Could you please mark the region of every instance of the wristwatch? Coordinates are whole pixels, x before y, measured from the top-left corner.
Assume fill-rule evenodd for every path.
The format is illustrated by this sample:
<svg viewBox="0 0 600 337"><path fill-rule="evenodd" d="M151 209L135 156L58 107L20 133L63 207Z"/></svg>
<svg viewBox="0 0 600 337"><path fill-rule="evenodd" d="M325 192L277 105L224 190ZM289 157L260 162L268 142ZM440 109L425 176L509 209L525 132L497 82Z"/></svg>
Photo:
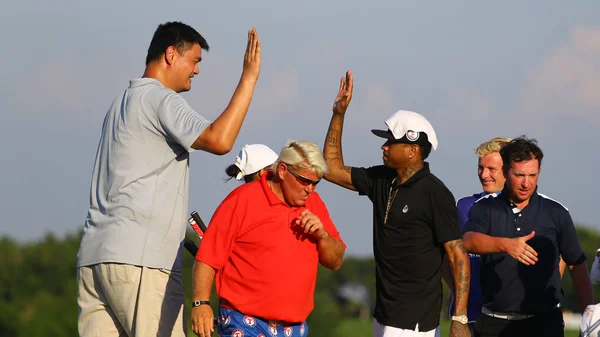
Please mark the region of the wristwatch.
<svg viewBox="0 0 600 337"><path fill-rule="evenodd" d="M458 316L453 316L452 315L451 320L456 321L462 324L467 324L468 322L468 317L465 315L462 315Z"/></svg>
<svg viewBox="0 0 600 337"><path fill-rule="evenodd" d="M210 305L210 301L196 300L194 300L193 303L193 307L197 307L203 305Z"/></svg>

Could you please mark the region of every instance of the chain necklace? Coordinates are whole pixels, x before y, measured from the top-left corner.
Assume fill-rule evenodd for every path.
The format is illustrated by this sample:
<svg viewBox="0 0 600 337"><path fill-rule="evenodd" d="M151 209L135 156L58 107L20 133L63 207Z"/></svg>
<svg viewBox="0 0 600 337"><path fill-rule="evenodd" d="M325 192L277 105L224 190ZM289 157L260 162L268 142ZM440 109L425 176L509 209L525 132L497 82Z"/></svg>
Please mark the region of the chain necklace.
<svg viewBox="0 0 600 337"><path fill-rule="evenodd" d="M399 189L400 188L396 188L392 196L392 192L393 188L395 181L396 183L397 178L394 178L391 183L388 194L386 209L384 219L384 224L386 224L388 219L390 209Z"/></svg>

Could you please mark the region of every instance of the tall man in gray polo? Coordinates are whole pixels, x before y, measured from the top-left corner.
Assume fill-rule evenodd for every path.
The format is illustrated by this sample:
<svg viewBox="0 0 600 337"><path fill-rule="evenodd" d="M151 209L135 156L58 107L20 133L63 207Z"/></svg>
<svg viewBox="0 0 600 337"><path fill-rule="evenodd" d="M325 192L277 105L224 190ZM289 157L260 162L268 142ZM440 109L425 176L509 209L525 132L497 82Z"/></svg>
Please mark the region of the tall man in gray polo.
<svg viewBox="0 0 600 337"><path fill-rule="evenodd" d="M158 26L148 49L145 72L142 78L131 80L128 88L114 100L105 117L92 176L89 210L78 256L78 277L79 335L87 336L185 336L183 283L181 274L182 250L188 203L189 153L200 149L218 155L230 152L246 115L260 71L260 43L255 29L249 31L241 78L229 105L214 122L210 122L193 110L178 93L191 90L192 78L199 73L198 65L202 58L202 50L210 49L206 41L194 28L179 22L169 22Z"/></svg>

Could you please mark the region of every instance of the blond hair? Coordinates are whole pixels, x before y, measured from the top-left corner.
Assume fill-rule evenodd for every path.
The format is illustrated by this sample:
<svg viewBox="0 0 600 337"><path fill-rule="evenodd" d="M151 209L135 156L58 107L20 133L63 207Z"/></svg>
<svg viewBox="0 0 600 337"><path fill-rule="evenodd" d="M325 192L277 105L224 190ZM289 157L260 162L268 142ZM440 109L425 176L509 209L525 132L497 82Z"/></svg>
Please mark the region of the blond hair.
<svg viewBox="0 0 600 337"><path fill-rule="evenodd" d="M299 169L303 168L312 170L317 173L320 178L328 171L328 167L324 159L322 152L316 143L307 141L288 141L282 150L276 162L272 166L273 170L275 171L279 164L283 162L293 169Z"/></svg>
<svg viewBox="0 0 600 337"><path fill-rule="evenodd" d="M512 140L511 138L495 137L488 141L482 143L475 149L475 153L480 159L490 154L495 152L499 152L501 148L508 144Z"/></svg>

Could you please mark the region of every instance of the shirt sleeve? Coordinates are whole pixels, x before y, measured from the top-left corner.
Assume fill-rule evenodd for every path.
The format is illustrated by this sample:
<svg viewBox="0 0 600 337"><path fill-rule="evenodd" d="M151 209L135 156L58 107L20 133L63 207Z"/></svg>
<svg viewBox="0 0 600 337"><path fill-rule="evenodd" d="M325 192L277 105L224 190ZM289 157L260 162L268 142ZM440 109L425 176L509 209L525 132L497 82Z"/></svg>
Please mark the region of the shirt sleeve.
<svg viewBox="0 0 600 337"><path fill-rule="evenodd" d="M387 179L395 177L395 171L384 166L374 166L367 168L357 167L353 167L351 171L351 178L353 186L357 189L359 195L367 195L373 201L373 196L377 179Z"/></svg>
<svg viewBox="0 0 600 337"><path fill-rule="evenodd" d="M557 216L559 220L558 244L560 253L563 259L567 265L576 265L585 262L586 258L584 253L581 247L579 239L575 229L575 226L569 213L566 209L562 208Z"/></svg>
<svg viewBox="0 0 600 337"><path fill-rule="evenodd" d="M372 189L373 183L373 179L370 177L368 169L361 167L354 167L351 171L351 178L353 186L356 188L359 195L369 195Z"/></svg>
<svg viewBox="0 0 600 337"><path fill-rule="evenodd" d="M158 112L158 120L167 137L178 143L189 152L194 151L192 144L211 123L191 108L187 102L178 94L173 93L166 96L159 105Z"/></svg>
<svg viewBox="0 0 600 337"><path fill-rule="evenodd" d="M346 245L341 238L340 234L333 222L331 218L327 208L325 204L318 194L319 193L314 192L311 195L311 201L310 205L306 204L309 211L316 215L322 223L324 228L330 236L340 241L346 249Z"/></svg>
<svg viewBox="0 0 600 337"><path fill-rule="evenodd" d="M468 220L468 216L470 208L471 208L472 202L470 197L465 197L458 200L457 204L458 218L461 230L464 230L466 224Z"/></svg>
<svg viewBox="0 0 600 337"><path fill-rule="evenodd" d="M481 202L477 202L472 205L468 214L468 220L464 228L463 232L469 232L469 231L482 233L488 235L490 234L490 230L489 211L485 205Z"/></svg>
<svg viewBox="0 0 600 337"><path fill-rule="evenodd" d="M433 225L432 229L436 238L439 243L443 243L454 240L462 239L462 234L460 228L455 200L452 194L446 189L443 190L433 191L430 196L432 205L433 221Z"/></svg>
<svg viewBox="0 0 600 337"><path fill-rule="evenodd" d="M323 224L324 229L326 230L329 235L336 239L340 241L344 248L345 249L346 249L346 245L344 241L342 239L339 232L334 224L326 207L324 203L323 203L322 207L322 211L320 213L319 218Z"/></svg>
<svg viewBox="0 0 600 337"><path fill-rule="evenodd" d="M241 226L241 221L236 215L230 202L225 201L217 208L208 226L203 238L196 256L196 260L204 263L218 270L221 269L227 260L233 248Z"/></svg>

